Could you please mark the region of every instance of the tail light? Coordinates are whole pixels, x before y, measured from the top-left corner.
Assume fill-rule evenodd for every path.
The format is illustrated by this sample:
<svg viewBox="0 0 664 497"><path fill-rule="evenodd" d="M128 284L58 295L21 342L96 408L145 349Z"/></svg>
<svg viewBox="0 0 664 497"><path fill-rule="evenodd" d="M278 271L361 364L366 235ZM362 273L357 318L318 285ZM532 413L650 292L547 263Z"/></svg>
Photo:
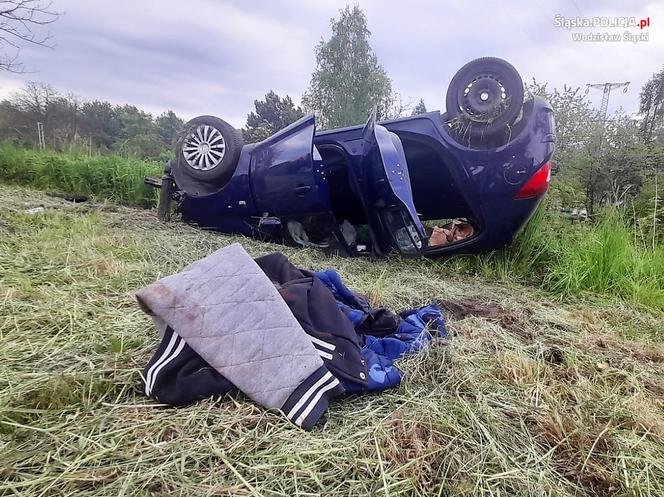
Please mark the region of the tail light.
<svg viewBox="0 0 664 497"><path fill-rule="evenodd" d="M527 199L536 197L544 194L547 190L550 182L551 168L550 162L547 162L526 182L516 195L514 199Z"/></svg>

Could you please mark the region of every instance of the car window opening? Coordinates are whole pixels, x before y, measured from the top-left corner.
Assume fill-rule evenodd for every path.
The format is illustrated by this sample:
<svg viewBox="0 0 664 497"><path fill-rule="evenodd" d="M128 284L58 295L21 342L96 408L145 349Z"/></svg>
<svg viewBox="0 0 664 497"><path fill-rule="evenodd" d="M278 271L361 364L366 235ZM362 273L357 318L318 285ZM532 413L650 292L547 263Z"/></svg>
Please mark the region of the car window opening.
<svg viewBox="0 0 664 497"><path fill-rule="evenodd" d="M343 241L351 253L358 253L371 252L373 248L372 236L361 200L355 192L349 176L350 160L345 156L344 152L334 147L316 146L322 158L324 173L327 181L330 203L336 223ZM339 238L339 234L333 238Z"/></svg>
<svg viewBox="0 0 664 497"><path fill-rule="evenodd" d="M477 223L473 212L459 190L441 152L434 145L402 135L399 139L403 148L408 168L415 206L421 221L426 225L429 249L436 249L465 241L478 235ZM323 160L323 165L328 184L332 210L338 224L351 224L358 234L354 245L366 246L371 251L372 241L365 213L360 198L355 193L349 177L350 159L339 149L322 145L317 148ZM416 231L398 210L387 212L383 217L382 221L392 234L395 242L402 251L409 253L422 247L422 241L416 235Z"/></svg>
<svg viewBox="0 0 664 497"><path fill-rule="evenodd" d="M415 207L429 237L427 250L435 250L447 245L463 242L480 234L475 215L462 194L449 165L454 162L445 159L444 153L435 144L404 134L400 136L408 166Z"/></svg>

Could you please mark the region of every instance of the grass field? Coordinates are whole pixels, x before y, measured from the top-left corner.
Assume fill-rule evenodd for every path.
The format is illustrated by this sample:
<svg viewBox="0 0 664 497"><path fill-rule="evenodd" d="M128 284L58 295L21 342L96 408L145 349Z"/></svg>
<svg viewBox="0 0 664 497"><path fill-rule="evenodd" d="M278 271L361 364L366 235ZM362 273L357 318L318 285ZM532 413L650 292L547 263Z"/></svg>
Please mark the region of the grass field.
<svg viewBox="0 0 664 497"><path fill-rule="evenodd" d="M468 272L499 280L533 284L544 288L553 296L566 299L578 297L588 298L588 293L617 297L650 310L664 316L664 245L652 245L625 216L624 212L616 209L607 209L599 213L595 222L575 223L563 218L556 212L548 212L543 209L546 199L525 227L518 233L510 247L492 252L469 256L455 256L445 262L451 269Z"/></svg>
<svg viewBox="0 0 664 497"><path fill-rule="evenodd" d="M0 495L95 495L118 496L297 495L664 496L664 326L660 315L619 300L587 294L559 301L543 290L459 273L449 261L330 259L315 250L297 250L197 230L179 223L158 224L152 211L95 203L71 204L26 188L0 186L0 403ZM347 398L330 406L325 424L303 433L276 413L267 412L243 398L224 397L177 409L161 407L136 392L135 385L157 342L151 322L139 310L132 295L138 288L236 240L255 256L281 249L298 265L309 268L335 267L351 287L368 294L372 303L402 308L438 301L446 306L451 340L438 342L427 352L400 362L407 375L401 387L381 394ZM43 205L44 212L30 215L26 209Z"/></svg>
<svg viewBox="0 0 664 497"><path fill-rule="evenodd" d="M40 151L20 148L8 143L0 143L0 182L30 186L45 190L52 190L58 193L90 195L99 200L109 200L127 205L144 206L155 206L157 196L154 189L144 186L143 179L145 175L162 176L163 164L131 158L109 155L105 156L97 155L90 157L81 153L61 153L50 151Z"/></svg>

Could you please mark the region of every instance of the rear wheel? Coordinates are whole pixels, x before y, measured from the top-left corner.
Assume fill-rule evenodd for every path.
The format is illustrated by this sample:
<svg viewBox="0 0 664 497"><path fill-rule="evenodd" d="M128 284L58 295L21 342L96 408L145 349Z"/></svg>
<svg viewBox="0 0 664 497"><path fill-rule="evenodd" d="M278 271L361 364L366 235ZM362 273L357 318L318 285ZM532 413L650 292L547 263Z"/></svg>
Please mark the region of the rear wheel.
<svg viewBox="0 0 664 497"><path fill-rule="evenodd" d="M201 116L193 119L187 123L185 131L176 148L176 163L179 170L188 176L199 181L215 183L223 183L231 177L236 167L243 144L241 133L223 120L213 116Z"/></svg>
<svg viewBox="0 0 664 497"><path fill-rule="evenodd" d="M506 136L506 132L515 123L521 112L524 95L523 83L519 74L511 64L499 58L487 57L474 60L463 66L455 75L449 85L446 97L447 120L455 131L456 136L472 141L478 139L494 139Z"/></svg>

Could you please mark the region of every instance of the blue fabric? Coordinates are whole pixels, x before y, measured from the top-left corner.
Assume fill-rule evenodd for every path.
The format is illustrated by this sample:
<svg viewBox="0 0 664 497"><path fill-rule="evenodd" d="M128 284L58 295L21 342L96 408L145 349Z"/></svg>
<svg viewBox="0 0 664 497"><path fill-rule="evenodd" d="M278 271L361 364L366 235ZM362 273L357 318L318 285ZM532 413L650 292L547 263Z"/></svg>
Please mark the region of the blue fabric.
<svg viewBox="0 0 664 497"><path fill-rule="evenodd" d="M362 355L367 366L368 375L366 387L358 383L346 381L341 382L344 388L348 394L360 394L370 392L380 391L397 386L401 381L403 374L393 363L393 361L387 357L374 352L371 348L365 346L361 350Z"/></svg>
<svg viewBox="0 0 664 497"><path fill-rule="evenodd" d="M351 321L355 327L359 326L366 317L368 309L368 305L365 301L361 300L351 291L344 285L338 273L333 270L330 269L314 273L325 285L332 293L335 298L338 306Z"/></svg>
<svg viewBox="0 0 664 497"><path fill-rule="evenodd" d="M339 308L351 321L358 332L362 348L361 352L368 370L367 386L346 381L342 383L348 393L361 393L385 390L397 386L401 381L403 374L394 364L396 360L407 354L413 353L428 347L433 337L431 333L441 337L447 336L443 315L438 304L405 311L400 314L401 319L393 334L381 337L363 334L358 329L367 317L370 310L367 302L347 288L336 271L328 269L314 273L333 294Z"/></svg>

